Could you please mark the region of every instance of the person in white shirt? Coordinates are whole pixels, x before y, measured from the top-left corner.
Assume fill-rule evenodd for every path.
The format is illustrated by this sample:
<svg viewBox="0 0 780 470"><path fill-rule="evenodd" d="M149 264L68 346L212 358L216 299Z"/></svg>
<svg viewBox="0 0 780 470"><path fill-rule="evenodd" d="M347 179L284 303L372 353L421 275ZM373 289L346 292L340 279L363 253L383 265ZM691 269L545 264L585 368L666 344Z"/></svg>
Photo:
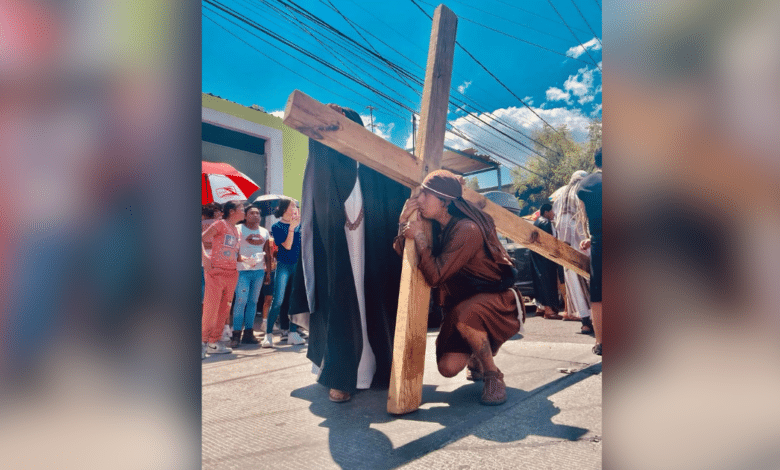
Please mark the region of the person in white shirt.
<svg viewBox="0 0 780 470"><path fill-rule="evenodd" d="M244 223L236 225L241 241L239 253L244 261L237 262L237 269L239 273L233 310L233 334L230 345L235 349L240 343L249 344L258 344L259 342L254 336L253 326L256 314L258 300L266 275L266 266L270 265L265 248L267 242L269 238L269 232L259 224L260 220L260 212L257 207L249 206L246 210L246 217Z"/></svg>

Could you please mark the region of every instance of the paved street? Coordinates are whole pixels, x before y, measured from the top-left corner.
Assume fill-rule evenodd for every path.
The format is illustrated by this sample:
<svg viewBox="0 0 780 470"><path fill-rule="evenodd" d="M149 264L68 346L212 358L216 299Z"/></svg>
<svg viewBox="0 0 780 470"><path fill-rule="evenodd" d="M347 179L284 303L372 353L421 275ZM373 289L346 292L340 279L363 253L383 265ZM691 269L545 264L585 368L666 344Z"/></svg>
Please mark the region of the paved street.
<svg viewBox="0 0 780 470"><path fill-rule="evenodd" d="M202 414L203 418L202 463L204 469L290 468L295 469L475 469L479 468L576 469L601 469L602 401L601 357L592 354L593 337L576 334L581 324L529 316L524 337L517 336L504 345L495 360L507 381L508 403L489 408L478 403L482 385L465 380L465 372L448 379L440 376L435 366L434 343L437 332L429 330L422 407L417 411L400 417L386 413L387 390L360 391L349 403L336 404L329 401L326 388L316 383L306 353L306 345L289 346L281 342L275 350L243 345L232 354L209 357L202 362ZM574 373L564 373L558 369L574 369Z"/></svg>

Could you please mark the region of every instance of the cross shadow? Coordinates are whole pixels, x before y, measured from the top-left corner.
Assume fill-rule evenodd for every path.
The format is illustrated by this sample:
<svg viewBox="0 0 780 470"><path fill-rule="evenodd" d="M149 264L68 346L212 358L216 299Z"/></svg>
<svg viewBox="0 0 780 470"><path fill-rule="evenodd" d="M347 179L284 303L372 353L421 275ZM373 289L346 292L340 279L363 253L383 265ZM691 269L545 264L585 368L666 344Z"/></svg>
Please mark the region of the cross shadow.
<svg viewBox="0 0 780 470"><path fill-rule="evenodd" d="M552 423L552 418L561 411L551 403L550 396L591 376L601 372L601 362L575 373L562 377L531 391L507 387L507 401L504 405L490 407L479 404L482 383L466 384L451 392L438 391L436 385L424 385L422 399L424 408L403 416L393 416L386 412L387 390L366 390L358 392L348 403L336 404L329 401L326 388L316 383L293 391L290 396L312 402L309 409L312 413L325 419L320 425L329 429L329 445L332 459L344 469L363 469L368 468L386 470L397 468L443 447L449 443L469 435L501 443L520 441L531 435L536 435L575 441L586 433L588 429ZM389 436L371 426L403 420L424 423L439 423L443 428L394 448ZM420 434L413 423L405 423L392 432L395 439L403 441ZM494 420L495 426L480 427L484 422L500 416L507 418Z"/></svg>

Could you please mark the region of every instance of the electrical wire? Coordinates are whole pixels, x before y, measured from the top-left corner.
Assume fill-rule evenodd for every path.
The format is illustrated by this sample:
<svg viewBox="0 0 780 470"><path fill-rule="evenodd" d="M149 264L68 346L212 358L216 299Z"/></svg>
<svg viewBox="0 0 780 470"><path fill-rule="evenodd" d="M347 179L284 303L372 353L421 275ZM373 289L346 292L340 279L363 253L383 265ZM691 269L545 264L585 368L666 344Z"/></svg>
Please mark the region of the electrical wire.
<svg viewBox="0 0 780 470"><path fill-rule="evenodd" d="M574 0L570 0L574 7L575 7L585 23L591 32L599 43L603 48L603 45L601 41L598 37L598 36L587 20L582 12L577 5Z"/></svg>
<svg viewBox="0 0 780 470"><path fill-rule="evenodd" d="M553 9L558 15L564 23L571 33L575 40L575 41L579 42L580 46L582 47L584 51L593 62L593 64L597 67L600 72L601 69L598 64L592 56L588 50L578 38L574 32L554 5L551 0L548 0L548 2Z"/></svg>
<svg viewBox="0 0 780 470"><path fill-rule="evenodd" d="M296 71L286 66L257 48L222 26L218 24L215 20L208 18L218 26L226 31L259 53L278 64L282 67L307 81L324 90L357 105L358 109L362 105L350 98L348 98L333 91L332 88L327 88L313 81ZM280 49L275 45L258 36L240 25L207 8L205 10L213 13L228 21L272 47L289 56L318 73L322 75L321 71ZM380 108L401 119L406 119L402 116L397 114L390 109L380 106ZM370 102L373 100L351 88L350 91ZM341 86L345 85L329 76L323 75Z"/></svg>
<svg viewBox="0 0 780 470"><path fill-rule="evenodd" d="M308 51L301 48L295 44L253 21L252 21L220 3L213 0L203 0L204 2L217 8L245 23L249 26L258 30L287 46L303 54L348 79L353 81L401 107L410 111L414 110L383 92L368 84L363 80L357 77L351 75L339 68L327 62Z"/></svg>
<svg viewBox="0 0 780 470"><path fill-rule="evenodd" d="M382 56L376 49L363 35L359 33L358 28L364 29L348 19L331 3L331 7L337 11L341 17L345 19L355 31L369 46L371 50L366 48L322 20L310 13L304 10L299 6L293 2L286 2L277 0L286 7L291 9L316 24L349 42L357 46L359 53L366 54L366 56L376 60L379 60L388 67L396 72L403 81L405 76L414 78L415 83L422 84L421 80L402 68ZM415 111L393 99L380 93L375 88L370 86L362 80L358 79L354 76L354 72L350 75L331 65L318 60L310 55L305 53L301 48L294 44L279 40L279 37L257 23L250 21L228 8L218 4L218 2L205 0L208 4L221 10L253 28L258 30L267 35L303 54L310 58L353 81L367 88L374 93L387 100L391 103L415 114ZM451 103L459 109L467 113L470 117L483 123L490 129L501 134L505 137L529 150L542 158L546 158L528 146L498 129L489 122L474 114L465 109L465 102L459 106L455 103L456 99L451 99ZM302 75L283 65L262 52L222 26L218 24L215 20L208 18L211 21L260 53L290 71L321 88L325 88L318 84L308 79ZM511 164L520 166L516 162L501 155L489 146L475 141L475 138L470 138L462 132L458 130L461 138L472 143L481 148L487 149L501 158ZM553 152L549 147L544 146L535 140L524 134L518 129L513 128L489 113L485 112L483 114L490 116L498 123L507 128L518 133ZM300 20L296 18L299 27L304 30L307 34L313 38L323 47L328 47L323 42L315 37L313 31L304 25ZM520 98L513 94L519 100L533 113L543 122L552 128L549 124L536 113ZM391 48L388 44L380 40L384 45L392 50L411 63L416 65L417 64L396 50ZM461 45L457 44L490 74L493 75ZM234 22L220 15L220 17L239 27L243 30L247 32L246 28L242 27ZM355 101L340 95L335 95L347 99L350 103L355 103ZM334 55L335 58L341 62L346 68L346 64ZM504 145L513 146L509 142L503 141ZM494 76L493 77L506 88L508 88ZM328 48L333 55L335 52L332 48ZM394 116L399 116L396 112L391 112ZM378 106L378 108L389 111L383 107ZM401 116L401 120L406 121L405 117ZM365 96L359 94L357 95L367 99ZM256 37L262 40L256 34L252 34ZM377 39L374 35L368 32L373 37ZM473 106L476 110L479 106ZM311 65L301 62L310 67ZM282 50L275 46L274 47L281 51ZM422 10L419 5L415 5ZM348 61L354 65L354 62ZM470 102L475 103L472 99ZM461 95L465 98L467 96ZM529 169L522 167L529 171ZM268 4L265 0L264 3ZM265 43L269 42L264 40ZM340 45L338 42L335 43ZM371 102L370 98L368 101ZM426 16L431 17L426 14ZM296 58L296 60L301 60ZM366 72L361 69L361 71Z"/></svg>
<svg viewBox="0 0 780 470"><path fill-rule="evenodd" d="M515 25L523 27L540 34L564 41L567 41L567 39L539 30L529 26L509 19L505 16L501 16L476 7L467 3L462 2L458 0L450 0L452 2L488 15L502 20ZM460 19L467 21L471 21L465 17Z"/></svg>

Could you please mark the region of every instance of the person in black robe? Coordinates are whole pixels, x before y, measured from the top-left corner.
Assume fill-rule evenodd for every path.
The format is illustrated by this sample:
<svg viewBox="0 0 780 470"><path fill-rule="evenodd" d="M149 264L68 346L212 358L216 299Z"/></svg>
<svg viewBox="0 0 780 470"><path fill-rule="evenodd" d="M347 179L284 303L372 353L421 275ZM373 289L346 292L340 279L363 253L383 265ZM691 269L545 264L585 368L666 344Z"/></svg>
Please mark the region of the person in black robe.
<svg viewBox="0 0 780 470"><path fill-rule="evenodd" d="M589 246L591 250L590 265L591 274L590 281L590 292L593 321L596 340L593 350L594 354L602 355L602 339L603 333L602 324L603 320L602 315L602 204L602 148L600 147L594 152L594 162L597 170L583 180L577 193L578 198L583 201L588 219L588 224L591 237L587 240L582 241L580 247L586 250Z"/></svg>
<svg viewBox="0 0 780 470"><path fill-rule="evenodd" d="M559 304L558 293L558 269L557 264L541 255L534 252L531 253L534 290L537 302L543 306L544 314L544 318L549 319L561 319L563 317L557 313ZM534 223L534 226L552 235L553 233L552 221L554 214L551 204L545 202L540 209L540 215Z"/></svg>
<svg viewBox="0 0 780 470"><path fill-rule="evenodd" d="M347 401L358 388L367 388L365 383L358 387L358 368L364 348L359 301L354 277L346 231L364 223L364 279L365 317L368 342L375 358L376 368L370 383L370 387L387 388L389 384L402 261L393 250L392 243L397 230L397 218L410 194L410 189L332 149L310 138L309 154L304 175L302 203L302 253L296 271L290 305L290 315L309 311L309 344L307 356L313 363L318 373L317 381L330 389L330 399L336 402ZM357 217L347 217L344 204L356 188L358 179L363 208ZM333 105L328 105L356 123L363 124L356 111Z"/></svg>

